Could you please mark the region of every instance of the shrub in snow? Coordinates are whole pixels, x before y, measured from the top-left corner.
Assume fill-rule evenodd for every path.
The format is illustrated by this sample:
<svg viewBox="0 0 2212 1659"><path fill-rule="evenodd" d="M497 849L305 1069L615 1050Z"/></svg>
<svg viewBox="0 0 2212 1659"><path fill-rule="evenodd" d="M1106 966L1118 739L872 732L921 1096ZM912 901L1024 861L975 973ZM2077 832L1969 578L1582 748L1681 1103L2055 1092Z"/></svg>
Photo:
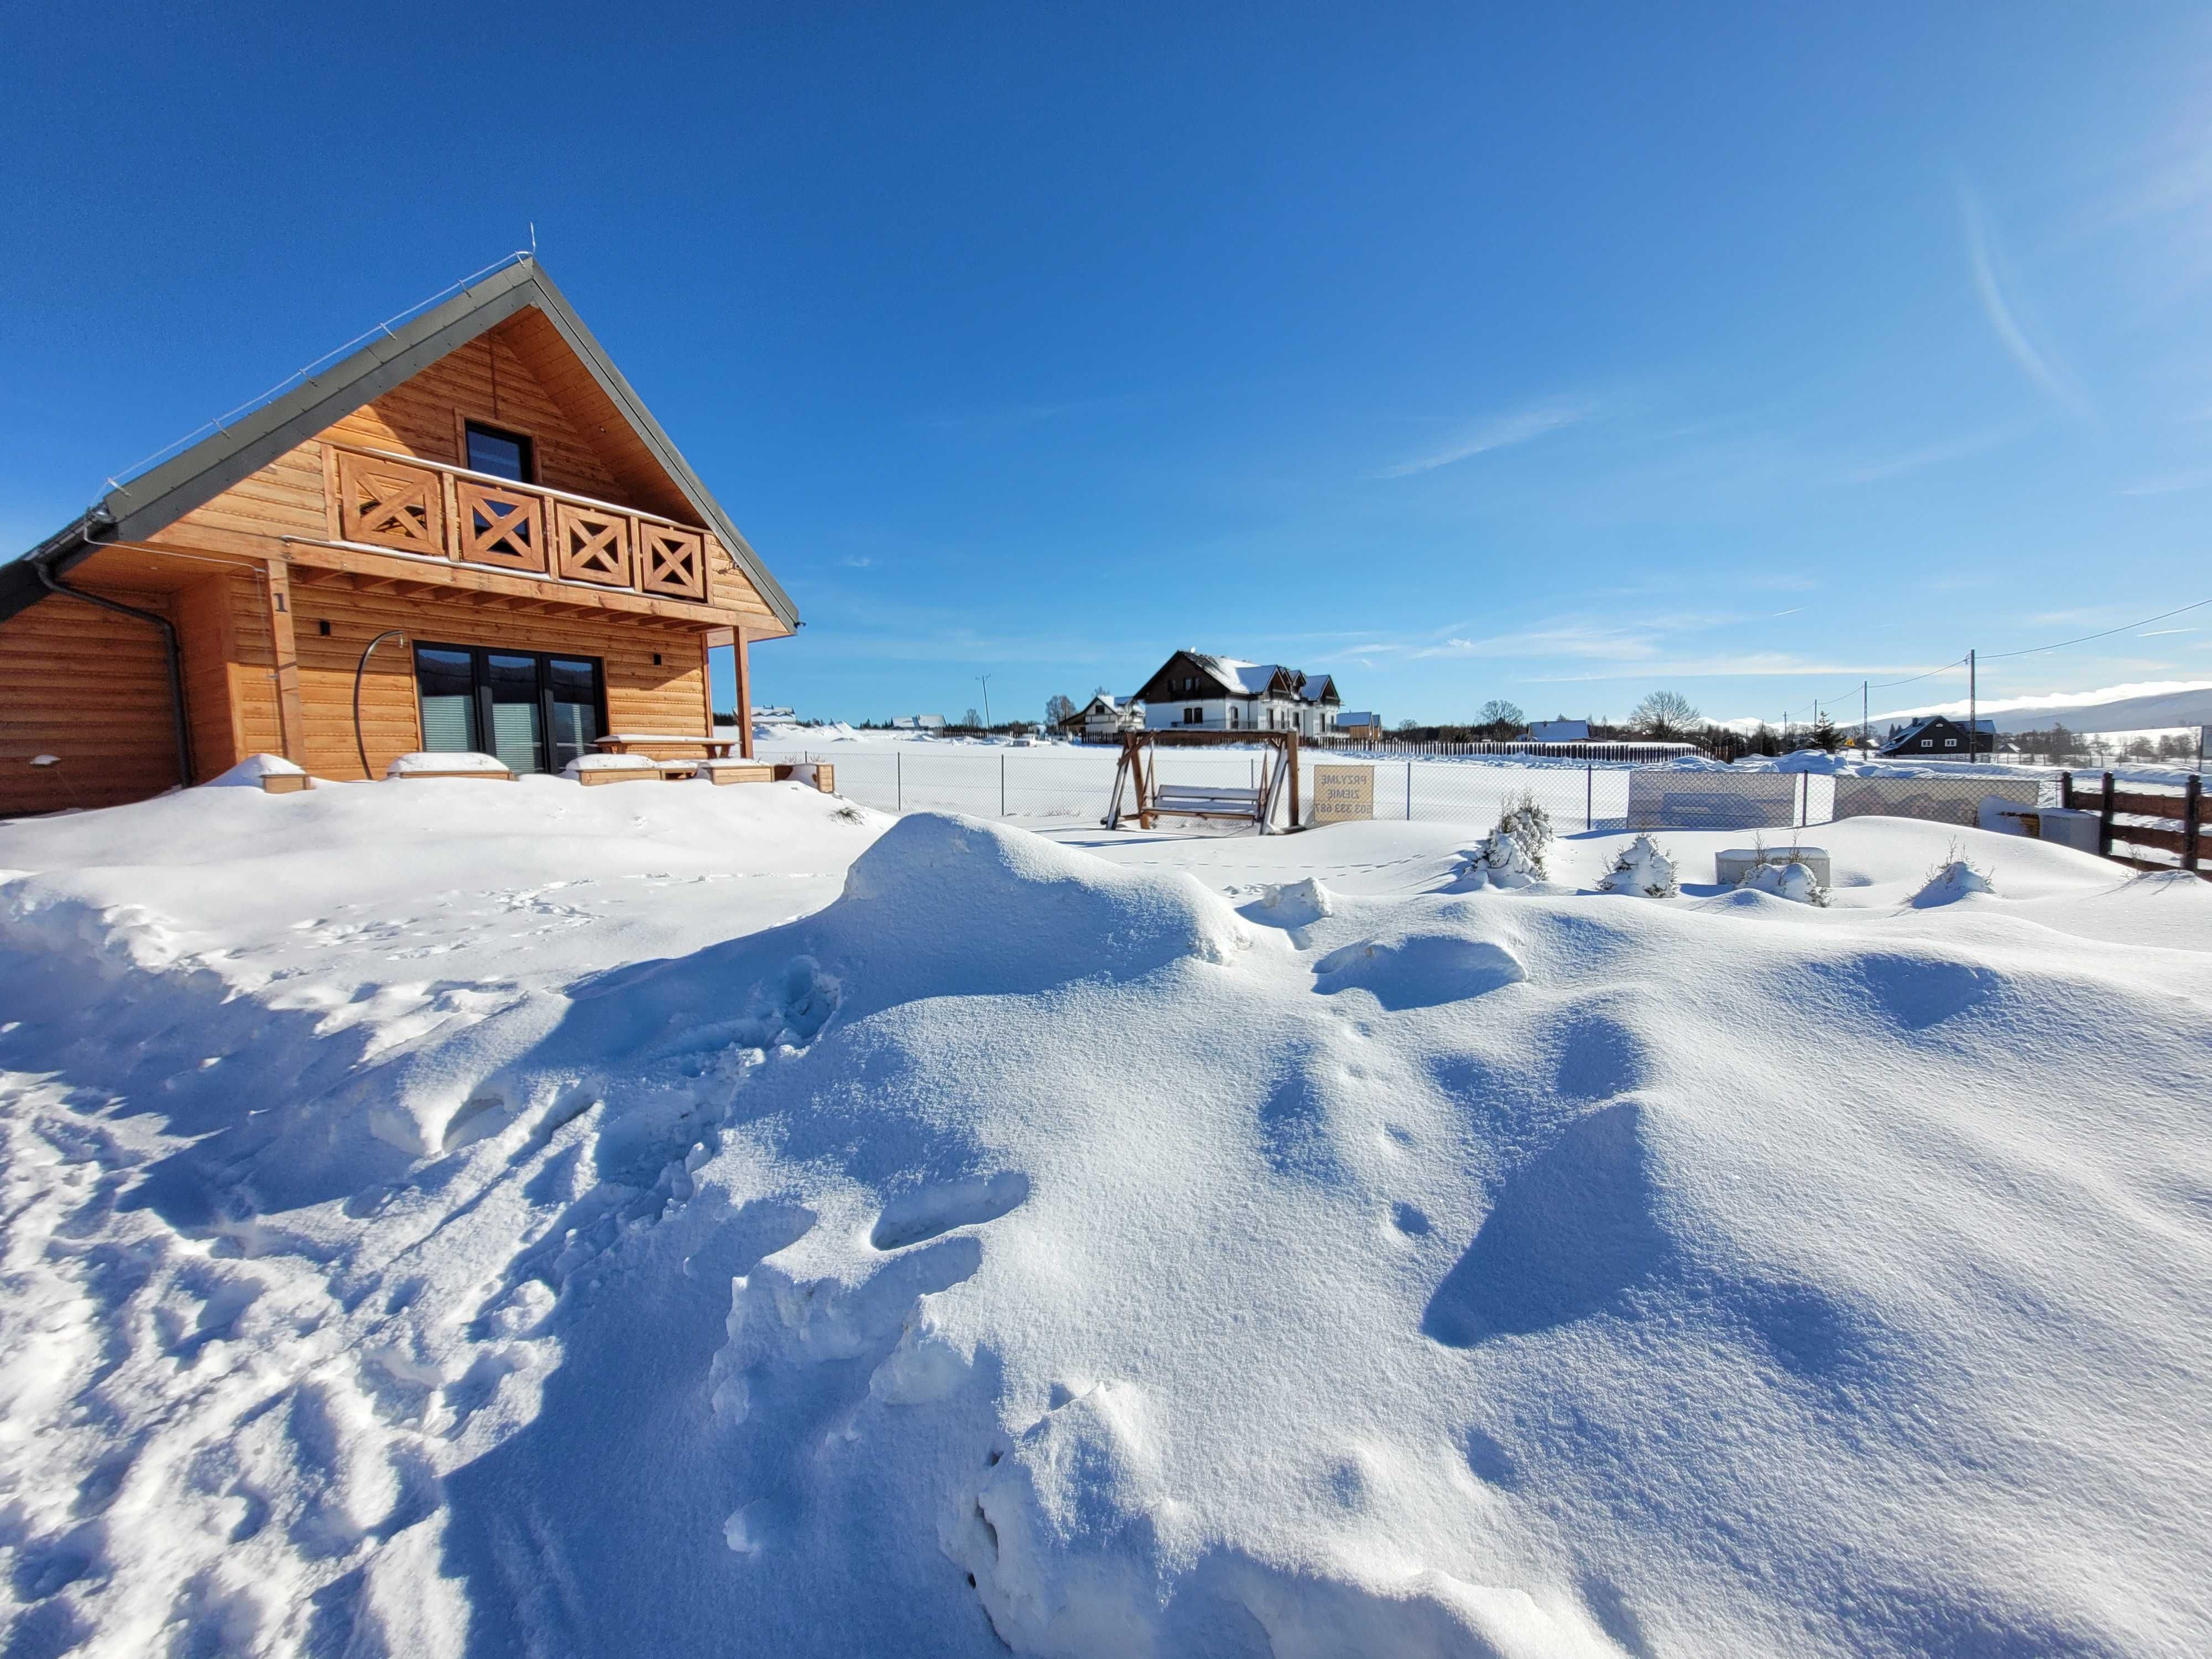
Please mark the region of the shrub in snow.
<svg viewBox="0 0 2212 1659"><path fill-rule="evenodd" d="M1951 844L1946 860L1931 869L1928 879L1911 902L1916 908L1925 908L1954 902L1971 894L1992 895L1995 891L1990 871L1975 863L1955 840Z"/></svg>
<svg viewBox="0 0 2212 1659"><path fill-rule="evenodd" d="M1525 887L1547 875L1546 853L1554 836L1547 810L1536 801L1531 790L1509 800L1495 830L1469 855L1462 873L1469 886L1477 890L1488 884L1504 888Z"/></svg>
<svg viewBox="0 0 2212 1659"><path fill-rule="evenodd" d="M1523 842L1502 828L1492 831L1468 856L1462 873L1468 885L1476 890L1488 885L1502 888L1525 887L1543 878L1542 864L1531 856Z"/></svg>
<svg viewBox="0 0 2212 1659"><path fill-rule="evenodd" d="M1632 842L1617 854L1598 882L1599 891L1628 893L1653 897L1673 897L1680 892L1674 861L1659 849L1650 836L1639 833Z"/></svg>
<svg viewBox="0 0 2212 1659"><path fill-rule="evenodd" d="M1510 799L1497 826L1497 832L1509 836L1522 848L1535 875L1540 878L1547 873L1547 852L1554 836L1547 810L1535 799L1533 790L1524 790L1517 799Z"/></svg>
<svg viewBox="0 0 2212 1659"><path fill-rule="evenodd" d="M1786 863L1763 863L1753 867L1739 884L1739 889L1763 892L1790 900L1826 908L1831 902L1831 890L1821 884L1808 866L1793 860Z"/></svg>

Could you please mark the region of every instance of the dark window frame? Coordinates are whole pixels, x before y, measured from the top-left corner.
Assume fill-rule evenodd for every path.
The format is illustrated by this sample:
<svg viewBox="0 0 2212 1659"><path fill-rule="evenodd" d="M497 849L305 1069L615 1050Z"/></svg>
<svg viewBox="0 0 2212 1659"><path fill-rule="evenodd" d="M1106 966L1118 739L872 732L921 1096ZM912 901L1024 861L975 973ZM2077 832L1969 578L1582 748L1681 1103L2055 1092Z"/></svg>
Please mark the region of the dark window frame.
<svg viewBox="0 0 2212 1659"><path fill-rule="evenodd" d="M506 476L475 465L469 445L470 437L479 434L515 445L520 456L521 477L510 481L533 486L538 483L535 441L531 434L472 418L464 418L462 433L463 460L465 470L492 477Z"/></svg>
<svg viewBox="0 0 2212 1659"><path fill-rule="evenodd" d="M413 643L418 726L421 720L422 673L419 653L427 651L465 654L471 659L471 741L478 745L477 752L491 752L488 745L494 726L494 695L488 659L493 656L526 657L535 660L538 685L539 770L550 772L556 723L556 704L573 700L556 698L550 665L554 661L589 663L592 670L592 705L600 734L610 730L606 709L606 675L604 658L573 652L539 652L520 647L416 640Z"/></svg>

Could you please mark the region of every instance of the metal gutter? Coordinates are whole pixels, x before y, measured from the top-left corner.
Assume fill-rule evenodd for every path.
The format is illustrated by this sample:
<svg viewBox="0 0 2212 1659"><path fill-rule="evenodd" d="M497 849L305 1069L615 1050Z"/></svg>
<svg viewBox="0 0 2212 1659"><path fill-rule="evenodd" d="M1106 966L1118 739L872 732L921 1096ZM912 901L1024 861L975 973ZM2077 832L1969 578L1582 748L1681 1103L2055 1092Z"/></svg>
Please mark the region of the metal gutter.
<svg viewBox="0 0 2212 1659"><path fill-rule="evenodd" d="M34 556L25 561L46 592L77 599L91 605L154 624L162 635L172 704L173 732L175 744L179 787L190 787L194 781L179 641L173 623L160 614L64 585L52 571L50 559Z"/></svg>

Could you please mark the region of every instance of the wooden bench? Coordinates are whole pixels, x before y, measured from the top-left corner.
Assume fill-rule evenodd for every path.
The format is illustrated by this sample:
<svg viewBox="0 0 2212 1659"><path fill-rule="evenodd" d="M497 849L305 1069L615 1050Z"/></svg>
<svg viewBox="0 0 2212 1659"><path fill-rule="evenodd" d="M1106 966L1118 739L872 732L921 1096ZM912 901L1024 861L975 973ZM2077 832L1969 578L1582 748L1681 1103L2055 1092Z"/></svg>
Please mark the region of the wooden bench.
<svg viewBox="0 0 2212 1659"><path fill-rule="evenodd" d="M717 758L697 763L696 775L703 775L712 785L721 786L745 783L766 783L773 781L775 769L769 763Z"/></svg>

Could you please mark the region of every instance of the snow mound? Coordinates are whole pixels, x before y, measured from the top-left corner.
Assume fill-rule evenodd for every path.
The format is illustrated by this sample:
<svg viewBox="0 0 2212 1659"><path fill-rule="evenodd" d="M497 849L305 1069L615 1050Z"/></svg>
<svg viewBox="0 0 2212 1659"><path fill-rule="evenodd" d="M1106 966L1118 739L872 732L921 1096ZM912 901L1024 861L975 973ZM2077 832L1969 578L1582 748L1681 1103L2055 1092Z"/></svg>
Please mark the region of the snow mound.
<svg viewBox="0 0 2212 1659"><path fill-rule="evenodd" d="M264 776L305 776L304 769L283 757L264 753L248 757L200 787L258 787Z"/></svg>
<svg viewBox="0 0 2212 1659"><path fill-rule="evenodd" d="M1127 863L950 816L854 824L810 790L593 791L529 779L502 791L318 790L282 816L220 790L1 833L0 966L1 1622L23 1652L710 1654L988 1656L1513 1656L2186 1653L2206 1649L2212 1329L2202 1167L2212 915L2194 881L2154 891L2061 848L2008 848L2006 902L1923 911L1899 902L1950 834L1895 820L1837 830L1838 902L1816 927L1778 905L1620 905L1552 888L1505 903L1442 891L1458 839L1378 824L1317 851L1314 836L1121 842ZM1316 892L1298 927L1256 927L1164 860L1234 860L1237 879Z"/></svg>
<svg viewBox="0 0 2212 1659"><path fill-rule="evenodd" d="M1185 874L1119 869L1020 830L953 815L923 812L901 818L853 865L840 900L818 919L836 949L901 995L992 995L1030 991L1075 977L1128 980L1183 959L1225 964L1249 943L1250 934L1231 906Z"/></svg>
<svg viewBox="0 0 2212 1659"><path fill-rule="evenodd" d="M1969 896L1994 895L1996 890L1989 872L1964 857L1953 857L1933 872L1911 902L1917 908L1923 908L1952 903Z"/></svg>
<svg viewBox="0 0 2212 1659"><path fill-rule="evenodd" d="M1295 883L1264 884L1255 907L1267 921L1286 927L1305 927L1335 914L1334 896L1318 878L1308 878Z"/></svg>

